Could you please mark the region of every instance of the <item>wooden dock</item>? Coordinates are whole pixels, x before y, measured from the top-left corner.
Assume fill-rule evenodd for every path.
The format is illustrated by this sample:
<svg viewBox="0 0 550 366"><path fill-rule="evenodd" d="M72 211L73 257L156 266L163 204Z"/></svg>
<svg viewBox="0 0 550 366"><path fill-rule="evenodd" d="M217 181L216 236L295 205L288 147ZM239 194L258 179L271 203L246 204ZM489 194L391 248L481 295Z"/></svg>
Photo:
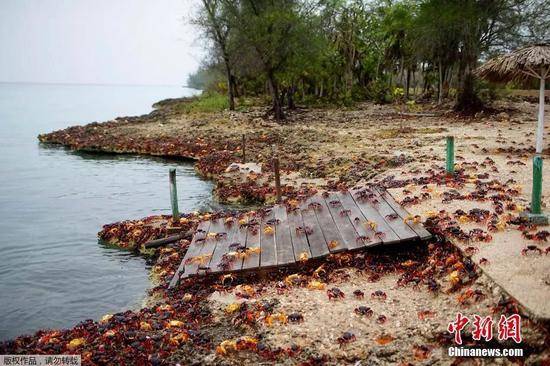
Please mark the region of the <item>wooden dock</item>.
<svg viewBox="0 0 550 366"><path fill-rule="evenodd" d="M431 234L386 192L376 187L356 187L348 191L318 194L305 200L276 205L244 215L240 218L219 219L201 222L198 226L188 250L170 284L170 288L176 286L180 278L204 274L222 274L240 271L268 269L273 267L297 265L312 258L319 258L335 253L369 247L431 238Z"/></svg>

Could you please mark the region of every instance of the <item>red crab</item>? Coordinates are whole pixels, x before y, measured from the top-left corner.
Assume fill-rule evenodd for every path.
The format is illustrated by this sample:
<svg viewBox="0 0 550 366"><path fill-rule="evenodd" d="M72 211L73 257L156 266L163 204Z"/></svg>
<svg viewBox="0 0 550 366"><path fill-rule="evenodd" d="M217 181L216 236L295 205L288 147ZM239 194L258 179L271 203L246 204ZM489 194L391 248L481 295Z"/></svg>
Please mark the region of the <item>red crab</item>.
<svg viewBox="0 0 550 366"><path fill-rule="evenodd" d="M303 315L299 313L292 313L288 315L288 320L292 323L299 323L304 321Z"/></svg>
<svg viewBox="0 0 550 366"><path fill-rule="evenodd" d="M386 300L387 298L387 297L386 293L380 290L378 290L372 293L371 294L371 298L374 299Z"/></svg>
<svg viewBox="0 0 550 366"><path fill-rule="evenodd" d="M349 216L351 214L351 210L347 209L344 209L340 211L340 216Z"/></svg>
<svg viewBox="0 0 550 366"><path fill-rule="evenodd" d="M278 219L270 219L266 221L266 224L271 226L275 226L279 224L280 222L280 220Z"/></svg>
<svg viewBox="0 0 550 366"><path fill-rule="evenodd" d="M379 324L383 324L387 321L387 317L384 315L379 315L377 319L376 320L377 323Z"/></svg>
<svg viewBox="0 0 550 366"><path fill-rule="evenodd" d="M345 344L350 343L356 340L356 336L352 333L348 331L349 332L344 332L342 336L338 338L337 339L337 340L341 347Z"/></svg>
<svg viewBox="0 0 550 366"><path fill-rule="evenodd" d="M355 307L354 312L359 315L364 315L368 317L371 317L373 314L373 310L370 308L366 306L360 306L356 308Z"/></svg>
<svg viewBox="0 0 550 366"><path fill-rule="evenodd" d="M548 231L544 230L540 231L536 232L538 233L532 234L527 231L525 231L522 233L525 238L529 240L540 241L547 241L547 239L550 235L550 234Z"/></svg>
<svg viewBox="0 0 550 366"><path fill-rule="evenodd" d="M354 296L358 299L364 299L364 292L358 289L353 292Z"/></svg>
<svg viewBox="0 0 550 366"><path fill-rule="evenodd" d="M312 209L313 210L320 210L322 209L322 205L320 203L316 202L312 202L308 204L308 208Z"/></svg>
<svg viewBox="0 0 550 366"><path fill-rule="evenodd" d="M298 226L300 227L296 227L296 233L299 234L303 234L310 235L314 232L313 231L309 226Z"/></svg>
<svg viewBox="0 0 550 366"><path fill-rule="evenodd" d="M327 289L327 293L329 300L336 299L341 299L345 298L345 294L338 288L334 287L328 290Z"/></svg>
<svg viewBox="0 0 550 366"><path fill-rule="evenodd" d="M521 251L521 254L525 256L526 255L531 253L535 253L539 255L542 255L543 251L538 247L534 245L529 245Z"/></svg>

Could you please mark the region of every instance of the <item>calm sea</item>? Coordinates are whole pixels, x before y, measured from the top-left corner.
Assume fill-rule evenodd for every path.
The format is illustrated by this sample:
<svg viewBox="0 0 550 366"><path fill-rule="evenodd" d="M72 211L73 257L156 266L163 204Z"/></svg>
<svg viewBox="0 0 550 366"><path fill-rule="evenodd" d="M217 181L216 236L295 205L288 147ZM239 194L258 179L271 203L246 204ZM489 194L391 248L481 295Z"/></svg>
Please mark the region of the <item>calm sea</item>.
<svg viewBox="0 0 550 366"><path fill-rule="evenodd" d="M87 318L97 319L103 315L139 306L149 285L148 270L144 260L129 253L100 245L96 235L103 224L130 218L138 218L152 214L169 213L169 192L167 178L169 166L178 168L178 185L186 187L178 192L181 212L211 207L211 184L195 176L192 164L135 156L98 155L72 152L60 147L41 146L36 138L38 134L77 124L108 120L118 116L137 115L149 112L153 103L161 99L191 95L195 91L179 87L0 84L0 340L41 329L67 327Z"/></svg>

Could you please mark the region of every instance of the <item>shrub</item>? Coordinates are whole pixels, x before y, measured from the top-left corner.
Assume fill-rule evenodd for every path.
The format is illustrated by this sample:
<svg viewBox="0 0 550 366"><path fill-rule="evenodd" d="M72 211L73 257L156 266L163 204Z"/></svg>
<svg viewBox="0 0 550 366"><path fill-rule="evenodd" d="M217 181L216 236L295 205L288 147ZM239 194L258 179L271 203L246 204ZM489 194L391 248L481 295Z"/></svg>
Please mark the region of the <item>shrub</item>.
<svg viewBox="0 0 550 366"><path fill-rule="evenodd" d="M484 104L488 104L497 99L498 95L497 94L496 84L491 83L484 80L476 80L475 87L475 92L479 97Z"/></svg>
<svg viewBox="0 0 550 366"><path fill-rule="evenodd" d="M388 83L383 80L375 80L369 84L367 93L368 97L376 103L380 104L384 104L392 102L392 97Z"/></svg>
<svg viewBox="0 0 550 366"><path fill-rule="evenodd" d="M229 107L228 100L226 96L218 93L204 93L198 97L194 98L187 102L183 103L178 106L178 110L183 113L198 113L202 112L207 113L223 111Z"/></svg>

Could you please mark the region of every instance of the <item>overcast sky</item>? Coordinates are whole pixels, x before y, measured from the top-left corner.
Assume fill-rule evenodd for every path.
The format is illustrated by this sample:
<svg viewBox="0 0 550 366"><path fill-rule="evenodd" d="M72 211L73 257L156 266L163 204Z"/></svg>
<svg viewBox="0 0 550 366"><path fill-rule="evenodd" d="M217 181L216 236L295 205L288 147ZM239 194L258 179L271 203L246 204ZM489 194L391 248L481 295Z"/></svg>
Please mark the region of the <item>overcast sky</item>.
<svg viewBox="0 0 550 366"><path fill-rule="evenodd" d="M127 84L158 84L181 85L185 82L187 75L197 69L203 51L195 28L189 24L189 18L196 9L198 0L0 0L0 81L18 82L74 83Z"/></svg>

